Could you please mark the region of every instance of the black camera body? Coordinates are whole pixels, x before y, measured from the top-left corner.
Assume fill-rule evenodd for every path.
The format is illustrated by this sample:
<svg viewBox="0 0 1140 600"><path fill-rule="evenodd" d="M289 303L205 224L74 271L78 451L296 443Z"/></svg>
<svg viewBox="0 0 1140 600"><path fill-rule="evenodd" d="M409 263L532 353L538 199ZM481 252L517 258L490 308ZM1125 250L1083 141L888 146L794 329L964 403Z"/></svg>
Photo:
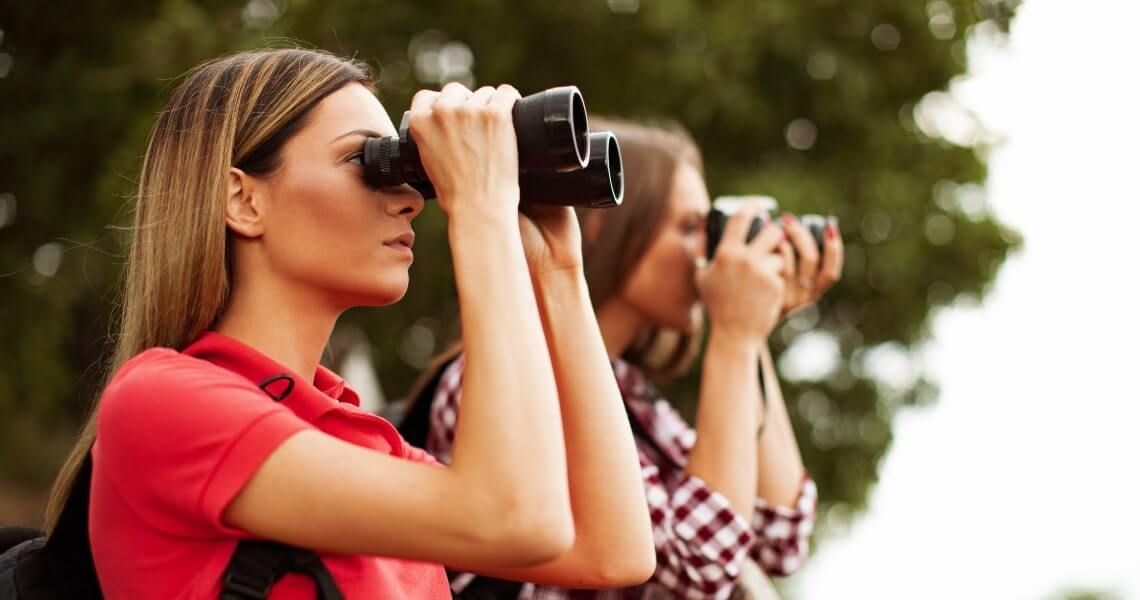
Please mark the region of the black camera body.
<svg viewBox="0 0 1140 600"><path fill-rule="evenodd" d="M760 200L763 204L764 211L753 220L746 236L746 242L752 241L767 222L773 222L776 226L780 226L780 220L771 218L778 206L774 198L766 196L721 196L714 201L706 220L706 238L707 242L706 255L710 261L714 258L716 249L720 242L729 219L748 200ZM798 221L808 229L816 243L817 249L822 257L824 249L825 231L828 219L820 215L810 214L797 217Z"/></svg>
<svg viewBox="0 0 1140 600"><path fill-rule="evenodd" d="M550 89L519 99L511 110L518 147L520 198L522 204L552 204L600 208L620 205L623 197L624 185L619 144L611 132L590 133L584 101L578 89L572 85ZM396 137L368 138L364 144L363 158L365 182L374 187L408 184L428 199L436 197L436 193L423 167L416 144L409 131L409 113L405 112Z"/></svg>

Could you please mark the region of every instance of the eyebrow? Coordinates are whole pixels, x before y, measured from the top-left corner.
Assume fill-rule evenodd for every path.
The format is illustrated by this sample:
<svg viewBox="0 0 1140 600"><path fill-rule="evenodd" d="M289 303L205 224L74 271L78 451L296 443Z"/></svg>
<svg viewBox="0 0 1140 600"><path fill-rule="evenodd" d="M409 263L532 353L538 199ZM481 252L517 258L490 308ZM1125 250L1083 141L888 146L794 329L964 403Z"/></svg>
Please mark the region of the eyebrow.
<svg viewBox="0 0 1140 600"><path fill-rule="evenodd" d="M366 137L385 137L384 135L373 130L365 129L355 129L342 134L330 141L330 144L335 142L343 138L353 135L360 135Z"/></svg>

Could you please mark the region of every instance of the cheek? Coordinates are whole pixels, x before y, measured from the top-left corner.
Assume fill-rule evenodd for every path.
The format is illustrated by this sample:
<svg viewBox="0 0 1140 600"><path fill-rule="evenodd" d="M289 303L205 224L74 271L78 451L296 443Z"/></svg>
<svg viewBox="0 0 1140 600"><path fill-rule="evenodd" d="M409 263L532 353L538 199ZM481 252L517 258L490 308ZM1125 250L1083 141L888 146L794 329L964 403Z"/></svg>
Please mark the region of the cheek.
<svg viewBox="0 0 1140 600"><path fill-rule="evenodd" d="M382 209L368 192L341 177L310 173L284 182L274 191L275 210L266 235L272 252L287 270L306 279L320 281L330 284L358 269L367 270L382 246Z"/></svg>
<svg viewBox="0 0 1140 600"><path fill-rule="evenodd" d="M627 287L627 299L653 321L661 325L681 328L687 325L691 309L697 299L695 284L693 280L693 259L685 244L678 239L657 245L645 256L634 272Z"/></svg>

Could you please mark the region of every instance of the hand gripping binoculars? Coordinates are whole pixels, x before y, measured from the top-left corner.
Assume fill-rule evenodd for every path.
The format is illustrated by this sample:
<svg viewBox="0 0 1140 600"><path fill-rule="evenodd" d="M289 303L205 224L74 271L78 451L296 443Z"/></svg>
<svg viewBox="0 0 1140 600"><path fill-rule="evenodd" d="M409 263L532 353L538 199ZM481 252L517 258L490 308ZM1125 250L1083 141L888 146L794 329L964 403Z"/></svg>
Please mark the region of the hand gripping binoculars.
<svg viewBox="0 0 1140 600"><path fill-rule="evenodd" d="M601 208L620 206L625 192L620 149L616 136L611 132L590 132L584 100L576 86L553 88L521 98L511 110L518 147L520 205L539 204ZM410 112L404 112L397 136L366 139L363 152L364 178L373 188L408 184L429 200L437 195L423 167L416 143L408 129Z"/></svg>

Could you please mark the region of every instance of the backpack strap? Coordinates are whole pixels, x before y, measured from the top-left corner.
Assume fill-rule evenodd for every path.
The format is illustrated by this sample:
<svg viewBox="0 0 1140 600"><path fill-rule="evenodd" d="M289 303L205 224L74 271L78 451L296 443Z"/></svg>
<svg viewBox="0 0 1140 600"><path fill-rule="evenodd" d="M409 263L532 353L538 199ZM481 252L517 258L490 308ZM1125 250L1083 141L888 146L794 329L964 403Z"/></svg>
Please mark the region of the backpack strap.
<svg viewBox="0 0 1140 600"><path fill-rule="evenodd" d="M56 525L44 546L50 569L59 576L65 576L66 586L74 597L98 599L102 598L93 559L88 530L88 512L92 474L92 453L88 450L71 486Z"/></svg>
<svg viewBox="0 0 1140 600"><path fill-rule="evenodd" d="M457 600L513 600L519 597L523 584L515 581L504 580L481 576L473 578L463 590L452 595Z"/></svg>
<svg viewBox="0 0 1140 600"><path fill-rule="evenodd" d="M223 575L221 600L264 600L268 598L271 588L288 573L298 573L308 576L316 583L317 597L322 600L343 600L343 596L331 574L315 552L278 543L258 540L245 540L239 543Z"/></svg>

